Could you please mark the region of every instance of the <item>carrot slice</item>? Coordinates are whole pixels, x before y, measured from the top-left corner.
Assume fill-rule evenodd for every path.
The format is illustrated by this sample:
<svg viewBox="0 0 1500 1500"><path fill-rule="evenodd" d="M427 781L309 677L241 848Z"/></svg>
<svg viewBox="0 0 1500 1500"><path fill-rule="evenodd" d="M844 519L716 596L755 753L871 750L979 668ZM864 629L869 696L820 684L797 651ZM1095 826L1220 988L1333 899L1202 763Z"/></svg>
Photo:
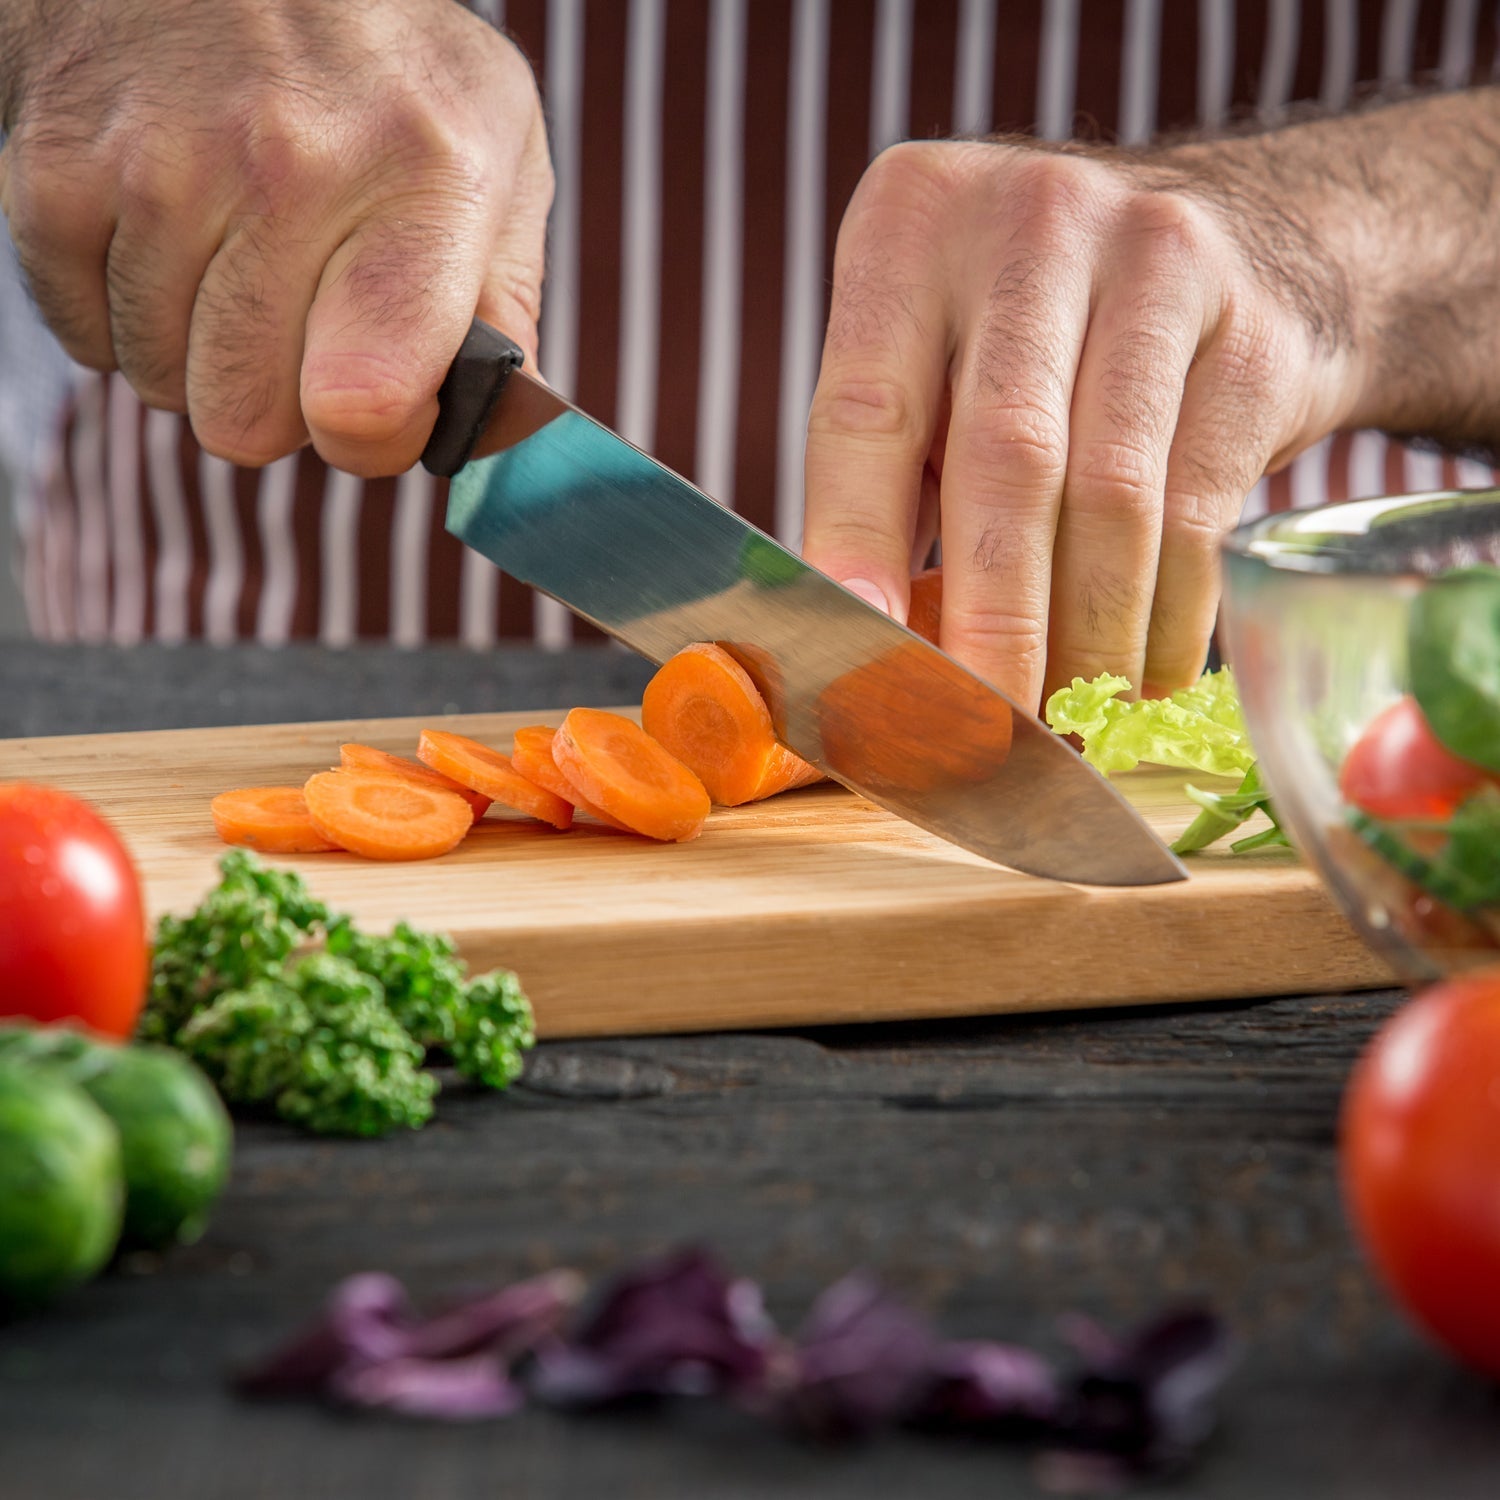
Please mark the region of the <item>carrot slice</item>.
<svg viewBox="0 0 1500 1500"><path fill-rule="evenodd" d="M948 784L987 781L1010 754L1013 728L1009 704L942 655L932 658L914 641L906 641L832 681L818 697L817 708L821 738L829 763L839 777L875 790L926 791ZM942 703L943 729L940 735L925 734L935 698ZM910 732L893 741L882 733L890 725L925 728L923 733Z"/></svg>
<svg viewBox="0 0 1500 1500"><path fill-rule="evenodd" d="M561 829L567 829L572 823L574 808L571 802L532 782L518 772L506 756L472 739L438 729L423 729L419 739L418 756L425 765L492 799Z"/></svg>
<svg viewBox="0 0 1500 1500"><path fill-rule="evenodd" d="M934 645L939 645L939 638L942 598L942 570L940 566L925 571L912 578L910 585L910 599L907 621L908 628Z"/></svg>
<svg viewBox="0 0 1500 1500"><path fill-rule="evenodd" d="M777 742L768 708L753 680L736 660L716 644L698 643L682 649L660 668L648 684L642 700L642 724L648 733L698 776L715 803L732 807L819 779L821 773Z"/></svg>
<svg viewBox="0 0 1500 1500"><path fill-rule="evenodd" d="M781 792L797 789L826 779L824 772L778 742L767 762L765 772L752 800L762 800Z"/></svg>
<svg viewBox="0 0 1500 1500"><path fill-rule="evenodd" d="M216 830L225 843L244 846L267 853L303 853L336 851L341 845L324 836L313 824L302 790L290 785L233 789L220 794L211 800L210 811Z"/></svg>
<svg viewBox="0 0 1500 1500"><path fill-rule="evenodd" d="M709 795L699 778L635 723L615 713L578 707L567 714L553 741L554 760L567 778L591 802L635 831L664 841L685 841L698 836L711 808Z"/></svg>
<svg viewBox="0 0 1500 1500"><path fill-rule="evenodd" d="M491 806L491 799L452 779L416 761L360 743L347 743L340 747L341 769L389 773L425 785L459 793L472 808L476 822Z"/></svg>
<svg viewBox="0 0 1500 1500"><path fill-rule="evenodd" d="M609 827L626 832L634 832L590 802L567 779L553 757L553 747L556 730L549 726L526 726L515 731L511 759L514 768L535 784L573 803L575 807Z"/></svg>
<svg viewBox="0 0 1500 1500"><path fill-rule="evenodd" d="M353 853L378 860L414 860L445 854L458 845L473 823L472 809L459 794L382 772L338 770L314 774L305 785L304 794L313 824L323 835Z"/></svg>

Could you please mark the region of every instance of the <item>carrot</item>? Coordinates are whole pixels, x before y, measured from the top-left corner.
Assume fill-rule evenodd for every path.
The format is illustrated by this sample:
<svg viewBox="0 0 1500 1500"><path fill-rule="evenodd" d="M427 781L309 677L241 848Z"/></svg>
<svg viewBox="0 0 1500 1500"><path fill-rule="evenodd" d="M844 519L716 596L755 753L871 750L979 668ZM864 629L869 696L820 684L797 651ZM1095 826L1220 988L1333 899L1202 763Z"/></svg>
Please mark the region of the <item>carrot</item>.
<svg viewBox="0 0 1500 1500"><path fill-rule="evenodd" d="M591 803L571 784L558 766L553 756L553 747L556 730L548 726L528 726L515 730L511 760L514 768L535 784L573 803L575 807L607 826L625 832L634 831Z"/></svg>
<svg viewBox="0 0 1500 1500"><path fill-rule="evenodd" d="M359 743L347 743L340 747L341 769L382 772L399 776L417 783L458 793L471 805L476 822L491 806L491 799L450 778L416 761Z"/></svg>
<svg viewBox="0 0 1500 1500"><path fill-rule="evenodd" d="M419 739L418 756L425 765L492 799L561 829L571 827L574 811L573 803L521 776L506 756L472 739L438 729L423 729Z"/></svg>
<svg viewBox="0 0 1500 1500"><path fill-rule="evenodd" d="M634 722L607 711L577 708L569 712L553 741L554 760L568 780L591 802L635 831L665 841L687 841L699 835L711 807L709 795L698 777Z"/></svg>
<svg viewBox="0 0 1500 1500"><path fill-rule="evenodd" d="M423 786L407 778L382 772L336 770L314 774L303 788L308 811L318 831L352 853L379 860L415 860L445 854L456 846L473 825L472 809L459 794L440 788Z"/></svg>
<svg viewBox="0 0 1500 1500"><path fill-rule="evenodd" d="M940 645L939 637L942 599L942 570L940 566L925 571L912 578L910 585L910 600L907 622L908 628L934 645Z"/></svg>
<svg viewBox="0 0 1500 1500"><path fill-rule="evenodd" d="M716 644L696 643L678 652L657 671L644 691L641 720L646 731L699 778L715 803L733 807L820 779L822 773L777 742L768 706L750 676L734 658Z"/></svg>
<svg viewBox="0 0 1500 1500"><path fill-rule="evenodd" d="M320 833L311 819L302 789L290 786L240 788L224 792L212 799L210 810L216 831L225 843L245 846L267 853L306 853L336 850L342 846Z"/></svg>
<svg viewBox="0 0 1500 1500"><path fill-rule="evenodd" d="M957 783L977 783L988 779L1010 754L1013 728L1009 706L962 668L908 640L831 682L820 694L817 707L822 742L832 774L874 790L922 792ZM942 733L928 733L935 705L941 705ZM893 725L900 731L893 739L888 732Z"/></svg>

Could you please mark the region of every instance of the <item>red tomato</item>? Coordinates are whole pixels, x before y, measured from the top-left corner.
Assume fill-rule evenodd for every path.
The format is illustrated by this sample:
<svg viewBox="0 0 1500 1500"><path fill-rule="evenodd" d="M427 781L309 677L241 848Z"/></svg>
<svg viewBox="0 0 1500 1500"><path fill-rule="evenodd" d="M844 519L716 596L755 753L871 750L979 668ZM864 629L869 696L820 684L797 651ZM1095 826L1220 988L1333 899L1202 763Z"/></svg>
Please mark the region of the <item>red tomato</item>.
<svg viewBox="0 0 1500 1500"><path fill-rule="evenodd" d="M1374 718L1349 753L1340 772L1339 787L1344 800L1377 818L1446 820L1458 804L1492 778L1483 771L1451 754L1434 735L1414 698L1406 696Z"/></svg>
<svg viewBox="0 0 1500 1500"><path fill-rule="evenodd" d="M114 831L86 804L58 790L26 783L0 783L0 1015L23 1016L45 1023L74 1019L102 1034L122 1038L131 1033L146 995L149 954L143 900L134 865Z"/></svg>
<svg viewBox="0 0 1500 1500"><path fill-rule="evenodd" d="M1419 1322L1465 1361L1500 1377L1500 1135L1500 969L1490 969L1438 984L1410 1003L1382 1030L1355 1069L1345 1098L1341 1135L1341 1166L1346 1197L1363 1242L1388 1286Z"/></svg>

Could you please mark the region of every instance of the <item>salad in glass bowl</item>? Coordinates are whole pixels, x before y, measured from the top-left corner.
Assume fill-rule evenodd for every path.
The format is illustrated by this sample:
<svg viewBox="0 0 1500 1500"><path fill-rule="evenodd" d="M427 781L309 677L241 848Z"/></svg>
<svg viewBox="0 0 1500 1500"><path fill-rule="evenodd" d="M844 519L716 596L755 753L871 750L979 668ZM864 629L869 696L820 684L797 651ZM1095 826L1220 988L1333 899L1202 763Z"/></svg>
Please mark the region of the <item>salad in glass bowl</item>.
<svg viewBox="0 0 1500 1500"><path fill-rule="evenodd" d="M1256 520L1225 541L1223 634L1261 773L1279 822L1365 936L1409 982L1418 983L1500 960L1500 491L1456 491L1354 502Z"/></svg>

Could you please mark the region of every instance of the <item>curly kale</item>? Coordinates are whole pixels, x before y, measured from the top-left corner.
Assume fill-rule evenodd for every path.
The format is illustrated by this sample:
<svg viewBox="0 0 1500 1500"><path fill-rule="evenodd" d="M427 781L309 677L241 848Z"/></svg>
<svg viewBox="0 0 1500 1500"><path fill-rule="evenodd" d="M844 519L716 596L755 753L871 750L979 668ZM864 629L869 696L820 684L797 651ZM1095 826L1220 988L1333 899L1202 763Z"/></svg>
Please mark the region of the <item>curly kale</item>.
<svg viewBox="0 0 1500 1500"><path fill-rule="evenodd" d="M193 1014L225 992L244 989L258 979L276 974L295 949L329 918L326 908L312 897L298 873L267 868L246 851L233 850L220 861L221 882L187 918L163 917L156 932L150 992L138 1031L143 1039L170 1042Z"/></svg>
<svg viewBox="0 0 1500 1500"><path fill-rule="evenodd" d="M400 924L387 936L369 935L314 900L297 874L265 867L252 855L236 849L221 861L222 881L187 918L164 918L158 929L150 1000L140 1035L172 1042L196 1058L231 1103L261 1106L319 1133L378 1134L403 1126L418 1127L430 1117L437 1081L420 1070L427 1048L447 1053L461 1073L497 1090L512 1084L523 1070L523 1053L536 1042L531 1008L514 973L501 970L471 979L450 938ZM296 951L322 936L325 949L297 959Z"/></svg>
<svg viewBox="0 0 1500 1500"><path fill-rule="evenodd" d="M514 972L497 969L470 981L464 990L464 1004L458 1014L457 1035L447 1047L459 1071L491 1088L503 1089L520 1077L524 1066L523 1052L535 1044L533 1012Z"/></svg>
<svg viewBox="0 0 1500 1500"><path fill-rule="evenodd" d="M400 922L387 937L359 932L345 916L331 922L327 939L328 952L344 956L383 985L387 1006L412 1036L424 1046L448 1053L459 1072L492 1088L503 1089L521 1075L524 1051L535 1044L532 1010L515 974L501 969L470 980L450 938L417 931Z"/></svg>
<svg viewBox="0 0 1500 1500"><path fill-rule="evenodd" d="M418 1128L430 1118L437 1080L420 1069L424 1049L404 1030L384 1002L379 983L344 958L315 953L275 977L262 977L245 989L226 993L193 1017L179 1032L179 1044L213 1079L226 1099L236 1104L268 1106L281 1117L318 1133L375 1136L400 1127Z"/></svg>
<svg viewBox="0 0 1500 1500"><path fill-rule="evenodd" d="M443 935L419 932L403 922L397 924L389 936L376 936L358 931L346 915L331 921L327 935L327 952L344 957L380 982L388 1005L412 1037L426 1047L450 1049L458 1034L460 1012L464 1004L465 970L450 939Z"/></svg>

